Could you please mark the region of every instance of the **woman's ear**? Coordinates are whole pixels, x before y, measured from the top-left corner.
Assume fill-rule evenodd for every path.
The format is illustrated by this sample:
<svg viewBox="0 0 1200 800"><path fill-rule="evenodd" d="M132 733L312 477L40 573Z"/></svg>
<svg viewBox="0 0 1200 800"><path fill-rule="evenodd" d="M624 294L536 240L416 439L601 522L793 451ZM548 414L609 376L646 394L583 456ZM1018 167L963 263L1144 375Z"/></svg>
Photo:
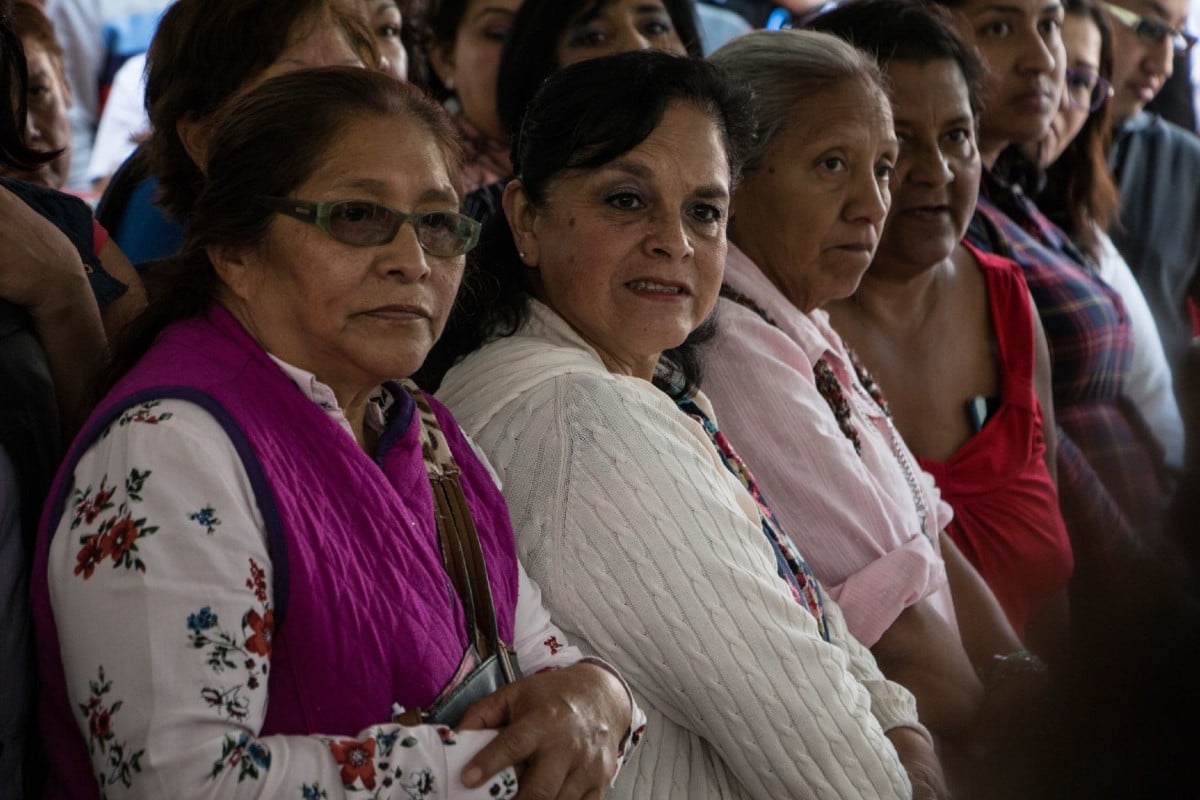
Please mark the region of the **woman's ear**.
<svg viewBox="0 0 1200 800"><path fill-rule="evenodd" d="M189 157L201 172L206 175L207 171L207 153L209 141L209 132L207 126L189 114L176 123L176 133Z"/></svg>
<svg viewBox="0 0 1200 800"><path fill-rule="evenodd" d="M232 296L244 301L250 298L255 271L251 263L252 257L246 249L235 251L228 248L211 245L206 248L206 253L217 275Z"/></svg>
<svg viewBox="0 0 1200 800"><path fill-rule="evenodd" d="M528 267L537 267L539 263L539 247L536 225L538 211L529 197L520 179L515 178L506 185L502 199L502 205L512 233L515 245L521 260Z"/></svg>
<svg viewBox="0 0 1200 800"><path fill-rule="evenodd" d="M430 44L427 52L430 66L438 79L447 90L453 92L455 83L454 77L455 71L455 65L452 50L448 52L444 49L441 43L435 41Z"/></svg>

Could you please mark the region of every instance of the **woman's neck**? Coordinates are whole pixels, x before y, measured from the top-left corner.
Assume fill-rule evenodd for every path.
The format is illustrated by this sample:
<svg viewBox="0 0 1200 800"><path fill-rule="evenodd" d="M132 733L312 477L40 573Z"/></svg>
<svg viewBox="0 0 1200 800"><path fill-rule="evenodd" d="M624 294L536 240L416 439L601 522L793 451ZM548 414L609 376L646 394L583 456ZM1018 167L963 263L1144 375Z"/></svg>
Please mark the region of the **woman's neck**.
<svg viewBox="0 0 1200 800"><path fill-rule="evenodd" d="M891 330L914 330L920 328L936 308L943 279L953 272L952 257L948 258L922 270L892 271L872 267L864 276L855 294L838 305L840 310L862 316Z"/></svg>
<svg viewBox="0 0 1200 800"><path fill-rule="evenodd" d="M1008 140L992 140L981 132L978 145L982 164L985 169L990 171L994 166L1000 155L1010 143Z"/></svg>

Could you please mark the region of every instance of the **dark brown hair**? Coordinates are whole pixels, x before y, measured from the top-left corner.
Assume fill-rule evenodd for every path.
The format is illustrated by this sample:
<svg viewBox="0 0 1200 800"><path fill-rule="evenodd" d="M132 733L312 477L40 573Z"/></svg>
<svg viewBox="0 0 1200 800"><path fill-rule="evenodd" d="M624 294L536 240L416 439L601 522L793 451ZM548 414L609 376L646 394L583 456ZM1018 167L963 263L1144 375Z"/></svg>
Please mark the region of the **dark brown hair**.
<svg viewBox="0 0 1200 800"><path fill-rule="evenodd" d="M179 121L209 117L252 78L272 64L297 35L330 21L337 26L366 66L379 63L370 31L357 13L343 7L340 0L177 0L164 14L147 55L146 105L153 131L147 144L152 170L159 182L159 203L172 217L185 217L204 183L201 172L190 158L176 129Z"/></svg>
<svg viewBox="0 0 1200 800"><path fill-rule="evenodd" d="M497 112L501 122L511 135L515 135L527 107L546 78L560 67L556 60L559 41L574 20L594 14L614 0L525 0L516 16L503 49L498 73L497 94ZM703 58L703 50L692 0L661 0L676 32L689 57Z"/></svg>
<svg viewBox="0 0 1200 800"><path fill-rule="evenodd" d="M207 178L189 216L182 254L155 271L151 303L130 328L117 350L105 388L110 386L148 350L158 333L170 323L203 313L215 302L222 284L208 255L209 248L235 250L257 247L267 235L276 212L252 200L258 195L288 197L317 169L346 126L365 117L405 118L429 133L443 150L452 185L456 185L461 156L453 126L443 109L416 88L377 71L348 67L331 67L294 72L273 78L239 97L218 115L215 135L210 146ZM392 155L383 151L381 160Z"/></svg>
<svg viewBox="0 0 1200 800"><path fill-rule="evenodd" d="M33 39L49 54L54 65L65 85L66 79L64 68L64 51L59 41L53 24L39 6L26 0L18 0L14 3L12 16L14 31L23 39Z"/></svg>
<svg viewBox="0 0 1200 800"><path fill-rule="evenodd" d="M906 0L863 0L842 5L811 20L806 28L832 34L871 54L884 69L893 60L922 62L945 59L954 61L959 68L967 85L970 107L978 119L985 102L986 69L973 47L963 42L955 31L950 11L933 4Z"/></svg>
<svg viewBox="0 0 1200 800"><path fill-rule="evenodd" d="M1108 155L1111 144L1111 125L1112 105L1110 99L1098 110L1090 114L1080 132L1054 163L1047 168L1044 187L1037 199L1039 207L1071 237L1079 247L1093 259L1098 259L1100 247L1096 229L1107 230L1116 218L1119 208L1119 195L1108 166ZM1064 0L1066 13L1088 19L1098 28L1101 38L1099 74L1109 80L1113 75L1112 33L1107 17L1091 0Z"/></svg>
<svg viewBox="0 0 1200 800"><path fill-rule="evenodd" d="M53 160L61 151L43 152L29 148L25 142L25 130L28 111L28 75L24 51L21 40L14 27L13 12L11 5L7 0L0 0L0 85L10 96L0 106L0 166L16 170L30 169Z"/></svg>
<svg viewBox="0 0 1200 800"><path fill-rule="evenodd" d="M534 97L512 146L514 168L531 203L540 208L550 201L547 189L567 171L596 169L637 147L658 127L671 103L687 103L704 110L720 129L732 179L737 179L754 130L750 94L721 67L699 59L671 55L657 51L634 51L585 60L550 74ZM450 366L492 337L512 335L528 317L531 295L527 282L527 270L518 253L506 215L497 212L485 224L476 257L468 259L462 290L443 334L416 377L424 389L435 390ZM699 386L702 371L698 348L716 329L709 323L694 332L683 345L663 353L663 363L675 373L685 394Z"/></svg>

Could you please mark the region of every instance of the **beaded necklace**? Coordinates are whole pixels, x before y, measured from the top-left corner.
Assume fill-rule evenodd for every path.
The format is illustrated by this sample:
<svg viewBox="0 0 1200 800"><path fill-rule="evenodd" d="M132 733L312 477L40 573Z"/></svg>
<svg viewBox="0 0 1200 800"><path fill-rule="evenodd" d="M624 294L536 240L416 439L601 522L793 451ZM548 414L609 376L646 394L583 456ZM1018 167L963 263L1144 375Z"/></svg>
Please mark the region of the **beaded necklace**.
<svg viewBox="0 0 1200 800"><path fill-rule="evenodd" d="M858 381L854 385L854 389L883 412L892 451L908 486L918 517L922 535L932 542L928 521L928 507L918 482L916 469L894 425L889 407L877 383L850 347L845 345ZM862 442L858 431L853 424L849 401L828 360L822 355L813 365L816 388L830 408L843 435L849 440L858 456L862 458ZM766 311L748 296L723 283L719 295L752 311L773 327L779 327Z"/></svg>

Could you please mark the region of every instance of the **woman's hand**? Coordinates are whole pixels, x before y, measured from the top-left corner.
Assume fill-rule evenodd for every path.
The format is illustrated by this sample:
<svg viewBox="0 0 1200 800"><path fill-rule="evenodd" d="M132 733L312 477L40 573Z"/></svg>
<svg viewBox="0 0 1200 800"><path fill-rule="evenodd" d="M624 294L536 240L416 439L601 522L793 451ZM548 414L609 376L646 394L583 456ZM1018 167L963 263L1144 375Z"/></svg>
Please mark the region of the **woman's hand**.
<svg viewBox="0 0 1200 800"><path fill-rule="evenodd" d="M887 731L886 735L896 749L897 754L909 777L912 787L914 800L946 800L950 797L940 763L932 745L927 738L915 729L906 727L898 727Z"/></svg>
<svg viewBox="0 0 1200 800"><path fill-rule="evenodd" d="M617 771L619 746L632 720L631 700L623 684L609 670L583 661L566 668L525 677L473 705L464 716L459 730L498 728L502 732L472 759L463 773L463 784L474 787L506 766L516 766L521 776L518 800L574 800L600 798Z"/></svg>

